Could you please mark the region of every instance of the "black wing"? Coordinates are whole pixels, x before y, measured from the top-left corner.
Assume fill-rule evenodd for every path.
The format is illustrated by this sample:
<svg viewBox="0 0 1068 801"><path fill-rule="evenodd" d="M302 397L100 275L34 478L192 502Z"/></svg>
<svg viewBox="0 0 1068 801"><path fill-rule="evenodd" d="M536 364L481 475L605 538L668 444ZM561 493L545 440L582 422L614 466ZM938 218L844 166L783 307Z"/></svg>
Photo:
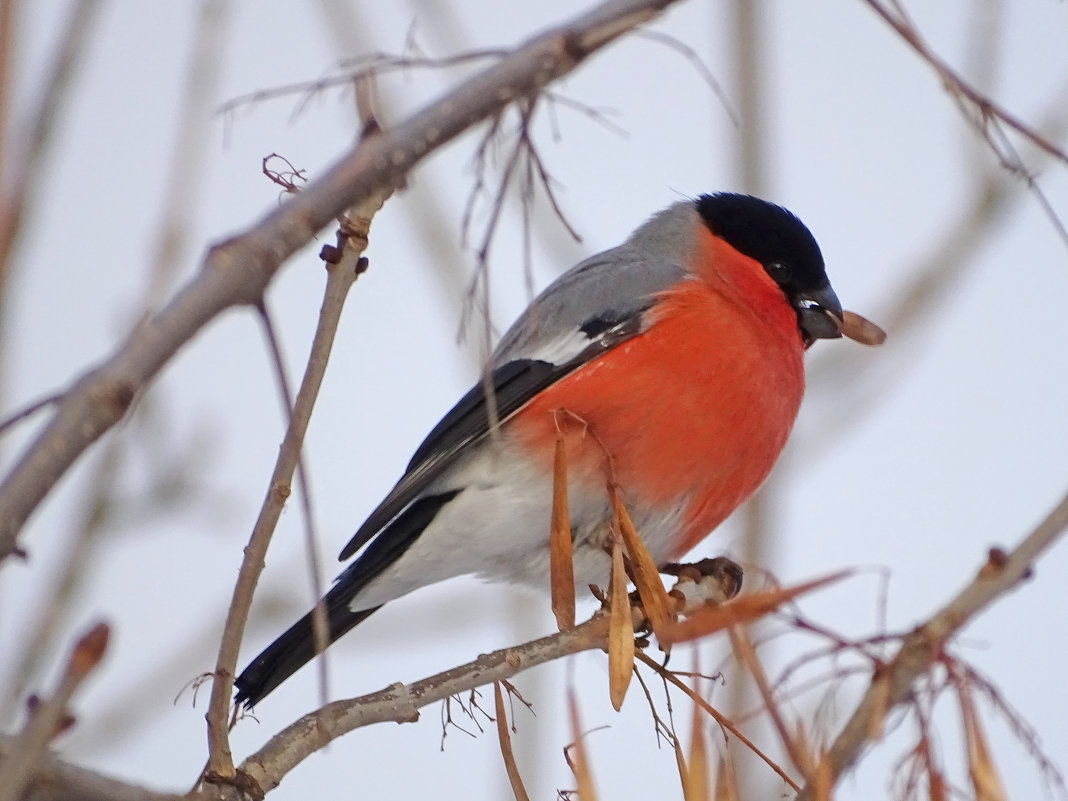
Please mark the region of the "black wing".
<svg viewBox="0 0 1068 801"><path fill-rule="evenodd" d="M493 370L486 382L481 382L470 390L433 429L416 451L404 475L389 494L360 527L340 553L339 560L345 560L387 527L449 466L466 447L481 440L489 434L494 412L497 421L503 422L524 407L535 395L619 344L641 332L643 314L651 304L645 304L629 312L586 320L579 329L590 341L578 354L561 364L535 359L518 359L508 362ZM495 406L488 401L487 383ZM415 539L410 535L404 547Z"/></svg>

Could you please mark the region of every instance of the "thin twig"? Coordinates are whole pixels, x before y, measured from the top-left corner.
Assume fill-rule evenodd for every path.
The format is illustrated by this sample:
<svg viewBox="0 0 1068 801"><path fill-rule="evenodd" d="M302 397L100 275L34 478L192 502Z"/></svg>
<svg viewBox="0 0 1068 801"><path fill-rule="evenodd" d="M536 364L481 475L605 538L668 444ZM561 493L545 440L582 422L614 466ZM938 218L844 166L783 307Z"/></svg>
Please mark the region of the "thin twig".
<svg viewBox="0 0 1068 801"><path fill-rule="evenodd" d="M294 113L299 116L310 98L330 88L352 86L366 77L377 77L392 71L410 70L416 68L437 70L465 65L492 59L501 59L508 55L508 51L499 49L478 49L442 57L404 56L382 52L365 53L355 58L346 59L339 66L344 71L317 80L296 82L255 91L233 98L222 105L218 110L220 114L228 115L245 106L258 104L275 99L297 95L303 96Z"/></svg>
<svg viewBox="0 0 1068 801"><path fill-rule="evenodd" d="M926 674L938 661L948 640L954 636L973 618L1030 575L1035 562L1068 529L1068 493L1050 514L1008 554L995 549L975 579L945 606L907 636L893 657L873 677L872 684L835 740L828 754L835 781L854 764L862 751L870 742L874 718L884 716L911 697L914 683ZM798 795L798 801L811 801L810 789L806 788Z"/></svg>
<svg viewBox="0 0 1068 801"><path fill-rule="evenodd" d="M51 578L48 589L26 606L26 615L29 619L28 635L12 660L14 667L9 674L9 682L0 701L0 725L10 720L35 676L40 672L48 657L52 655L65 624L69 622L71 609L104 531L114 504L116 478L125 456L121 440L112 439L104 449L93 455L92 480L83 487L84 499L78 506L83 511L63 548L63 556L56 575Z"/></svg>
<svg viewBox="0 0 1068 801"><path fill-rule="evenodd" d="M764 702L765 707L779 736L781 742L794 767L805 776L807 762L795 737L788 729L770 682L757 657L753 644L742 627L732 626L728 630L735 655L746 667L750 673Z"/></svg>
<svg viewBox="0 0 1068 801"><path fill-rule="evenodd" d="M302 445L327 365L343 306L349 290L361 270L360 255L366 247L366 235L357 245L345 230L338 239L342 257L335 265L328 262L326 291L306 370L296 397L290 419L258 518L253 528L228 611L216 665L207 715L209 751L207 775L226 778L235 775L229 747L227 721L238 654L254 591L265 562L267 548L290 491L290 483L300 459ZM366 210L368 223L376 208Z"/></svg>
<svg viewBox="0 0 1068 801"><path fill-rule="evenodd" d="M732 720L717 710L701 696L695 694L693 690L674 674L642 652L637 652L636 657L685 694L715 720L718 725L737 739L749 750L763 761L785 782L794 790L798 790L799 786L784 770L759 748L735 726Z"/></svg>
<svg viewBox="0 0 1068 801"><path fill-rule="evenodd" d="M303 524L305 546L313 603L319 604L324 592L324 585L321 567L321 551L314 514L314 505L312 501L311 483L302 453L298 450L295 474L298 485L298 494ZM265 303L260 308L260 316L262 320L281 399L285 413L287 426L293 426L293 398L276 331ZM324 606L313 617L313 632L317 651L324 651L328 644L328 625ZM327 703L328 667L325 658L318 661L321 690L321 704ZM337 265L334 269L349 269L348 266ZM317 343L313 343L312 354L316 352Z"/></svg>
<svg viewBox="0 0 1068 801"><path fill-rule="evenodd" d="M978 113L980 121L997 118L1052 157L1068 166L1068 154L1054 143L970 84L944 60L931 50L908 20L893 12L878 0L864 0L920 57L932 67L946 86L969 101Z"/></svg>
<svg viewBox="0 0 1068 801"><path fill-rule="evenodd" d="M8 429L12 427L42 410L57 403L62 399L62 395L57 393L49 395L18 410L2 421L0 421L0 435L4 434Z"/></svg>
<svg viewBox="0 0 1068 801"><path fill-rule="evenodd" d="M635 37L645 39L662 45L682 56L698 74L715 96L735 128L739 128L742 124L739 115L732 105L726 92L709 67L697 52L677 37L658 31L641 29L635 32Z"/></svg>
<svg viewBox="0 0 1068 801"><path fill-rule="evenodd" d="M31 781L38 761L57 732L63 719L67 714L67 705L75 692L99 663L107 648L110 631L105 623L97 623L80 638L72 649L58 687L52 695L32 710L30 718L19 737L15 741L11 751L0 764L0 801L19 801L23 796L23 791Z"/></svg>

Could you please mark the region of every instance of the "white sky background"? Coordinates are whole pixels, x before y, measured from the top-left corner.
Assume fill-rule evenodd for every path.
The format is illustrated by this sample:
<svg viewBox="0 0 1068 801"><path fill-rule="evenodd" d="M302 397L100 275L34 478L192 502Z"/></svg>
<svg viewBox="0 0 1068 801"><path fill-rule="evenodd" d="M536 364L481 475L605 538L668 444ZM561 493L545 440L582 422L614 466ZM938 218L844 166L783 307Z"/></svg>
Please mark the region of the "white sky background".
<svg viewBox="0 0 1068 801"><path fill-rule="evenodd" d="M1068 250L1033 198L1019 188L999 226L984 235L934 312L875 352L844 342L819 342L809 359L848 355L864 374L813 382L788 457L777 474L769 568L788 584L850 566L860 575L801 603L806 615L850 636L873 635L879 626L881 570L888 573L887 629L899 633L933 611L973 576L990 544L1011 545L1040 520L1068 485L1068 314ZM34 688L50 687L71 633L102 617L114 627L109 659L75 702L81 724L58 744L71 760L161 788L186 789L203 765L205 690L194 710L182 684L211 668L225 605L283 433L280 406L256 318L236 310L214 323L179 356L148 396L156 427L132 438L121 477L122 507L88 564L64 638ZM973 198L977 176L993 166L930 71L858 0L793 3L767 3L769 193L808 223L822 246L833 284L845 306L878 320ZM106 5L56 132L55 150L20 249L3 324L2 405L11 410L63 386L110 349L137 311L155 245L198 5L125 1ZM469 135L427 161L374 221L368 272L351 294L306 448L326 577L337 572L333 556L397 478L420 439L474 379L478 343L457 344L462 285L474 258L458 248L476 135ZM649 214L679 198L739 186L731 121L690 63L662 44L631 37L603 52L557 88L569 97L611 111L622 137L577 112L559 109L557 142L543 115L537 129L541 155L559 184L560 204L585 241L576 246L544 212L533 253L537 289L584 255L616 244ZM391 604L331 650L331 695L345 697L416 679L553 629L547 599L458 579ZM249 225L279 201L279 191L260 174L261 157L278 151L313 178L350 144L354 132L349 93L330 89L295 114L298 97L245 106L230 119L208 118L207 150L180 266L182 280L193 273L206 246ZM516 683L538 714L519 712L516 742L528 788L542 800L573 784L560 752L570 738L560 712L564 686L574 681L588 729L594 777L603 798L681 798L670 749L657 750L645 701L635 686L620 716L610 711L603 656L586 655L520 676ZM473 739L453 729L440 753L439 709L431 706L416 725L371 727L343 738L290 773L272 799L359 797L389 789L400 797L496 799L508 793L494 733ZM994 682L1037 732L1047 752L1068 767L1064 621L1068 551L1062 544L1039 565L1035 579L972 624L956 648ZM1044 120L1068 74L1068 12L1062 2L913 3L918 26L942 55L965 70L974 64L978 10L1001 9L996 49L981 60L995 96L1024 120ZM225 7L220 87L211 106L249 92L325 75L343 54L320 3L241 2ZM414 20L416 41L432 56L474 47L506 47L576 12L572 3L412 2L350 4L360 48L400 53ZM91 452L33 519L22 537L31 562L5 565L0 586L0 688L67 547L99 465ZM291 501L272 546L241 666L311 603L298 509ZM299 378L324 284L316 244L290 261L268 295L294 381ZM653 26L694 48L731 93L731 33L719 3L684 3ZM16 110L29 109L68 3L26 3L17 39ZM233 732L234 755L241 759L319 700L315 671L305 670L286 683ZM492 253L493 320L501 331L527 302L518 203L511 203ZM988 705L981 706L1011 797L1041 798L1037 767ZM871 799L885 792L891 765L913 742L908 724L840 786L840 799ZM458 71L409 73L383 82L387 125L464 75ZM139 506L158 463L190 454L189 491L172 506ZM1068 215L1068 174L1019 145L1058 214ZM941 740L952 777L963 780L955 703L946 703ZM738 528L729 523L700 546L698 554L738 553ZM817 642L786 637L768 658L786 663ZM34 428L30 424L0 443L0 460L9 465ZM857 388L878 398L839 432L832 422L853 413ZM843 687L836 710L846 712L860 685ZM687 731L689 706L675 708Z"/></svg>

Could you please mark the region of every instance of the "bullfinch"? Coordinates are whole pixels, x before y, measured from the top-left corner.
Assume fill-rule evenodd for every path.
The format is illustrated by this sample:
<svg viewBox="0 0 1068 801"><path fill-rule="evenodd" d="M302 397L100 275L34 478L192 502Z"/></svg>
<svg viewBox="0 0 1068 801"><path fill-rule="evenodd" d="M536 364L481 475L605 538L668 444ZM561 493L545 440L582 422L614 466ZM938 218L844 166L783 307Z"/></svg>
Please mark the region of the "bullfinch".
<svg viewBox="0 0 1068 801"><path fill-rule="evenodd" d="M613 513L606 482L617 488L647 549L658 565L678 559L711 532L763 482L784 446L799 409L804 389L803 353L816 339L841 337L843 310L827 278L820 248L806 226L786 209L752 196L722 193L676 203L652 217L621 245L589 258L559 277L529 305L491 354L487 375L452 408L418 447L403 476L340 552L341 561L355 556L323 599L331 643L388 602L424 586L464 574L548 588L550 523L556 440L564 437L575 586L608 585ZM251 708L317 654L310 612L269 645L236 680L236 700Z"/></svg>

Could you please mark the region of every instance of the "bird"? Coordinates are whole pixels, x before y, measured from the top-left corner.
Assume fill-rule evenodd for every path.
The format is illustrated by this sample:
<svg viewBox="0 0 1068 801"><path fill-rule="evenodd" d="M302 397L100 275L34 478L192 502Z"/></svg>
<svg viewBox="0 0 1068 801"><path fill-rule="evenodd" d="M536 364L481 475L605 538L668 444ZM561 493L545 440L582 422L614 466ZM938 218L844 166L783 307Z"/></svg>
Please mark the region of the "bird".
<svg viewBox="0 0 1068 801"><path fill-rule="evenodd" d="M808 228L786 208L753 196L723 192L675 202L638 227L623 244L584 260L560 276L536 297L500 340L480 381L442 418L416 450L404 474L340 552L341 562L355 556L322 599L331 644L388 602L428 585L462 575L548 588L550 523L556 441L565 441L568 504L576 586L608 586L613 516L608 483L617 488L647 551L659 566L676 560L707 536L764 481L784 446L799 411L805 384L803 356L815 340L841 337L843 309L827 277L822 252ZM252 708L318 653L310 611L259 654L235 680L236 703Z"/></svg>

